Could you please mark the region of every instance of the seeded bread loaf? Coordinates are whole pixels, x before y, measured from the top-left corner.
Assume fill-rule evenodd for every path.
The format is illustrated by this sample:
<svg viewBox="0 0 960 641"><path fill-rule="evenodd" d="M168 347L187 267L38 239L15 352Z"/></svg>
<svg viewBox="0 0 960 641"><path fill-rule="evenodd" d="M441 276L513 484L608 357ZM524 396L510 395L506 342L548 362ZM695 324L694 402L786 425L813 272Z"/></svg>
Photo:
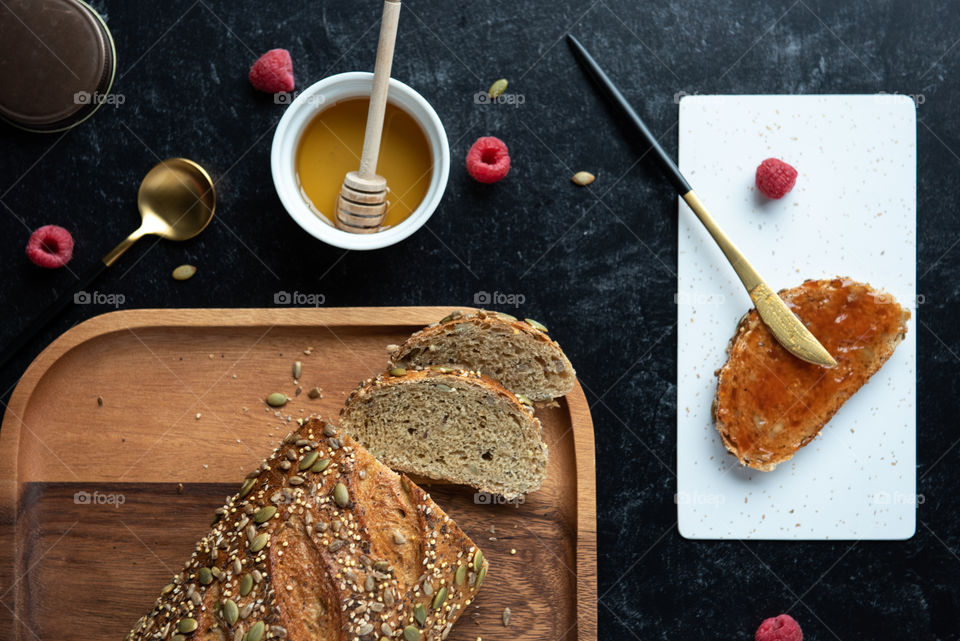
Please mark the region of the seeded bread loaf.
<svg viewBox="0 0 960 641"><path fill-rule="evenodd" d="M341 428L367 447L372 454L392 468L426 477L469 485L481 490L514 498L540 488L546 473L548 451L541 434L542 429L531 408L498 383L476 372L443 368L416 371L397 368L367 381L351 392L341 413Z"/></svg>
<svg viewBox="0 0 960 641"><path fill-rule="evenodd" d="M571 364L557 343L548 336L544 325L532 320L522 322L506 314L481 310L474 313L454 312L437 323L416 333L392 351L390 367L401 367L409 369L444 366L477 371L498 381L508 389L535 401L546 401L568 394L574 386L576 374Z"/></svg>
<svg viewBox="0 0 960 641"><path fill-rule="evenodd" d="M367 641L383 639L410 641L442 641L479 588L489 567L482 553L445 513L415 484L382 465L348 436L338 434L332 425L313 418L286 438L276 452L242 483L240 491L217 511L212 531L200 541L185 568L162 591L153 608L126 637L131 641L261 641L265 639Z"/></svg>
<svg viewBox="0 0 960 641"><path fill-rule="evenodd" d="M887 361L906 334L910 312L899 305L890 295L849 279L836 278L828 280L810 280L795 288L781 291L780 296L837 361L837 367L828 369L800 360L785 350L775 339L754 309L742 318L728 348L729 360L718 372L718 384L714 402L716 426L725 446L744 465L763 471L770 471L812 440L845 402Z"/></svg>

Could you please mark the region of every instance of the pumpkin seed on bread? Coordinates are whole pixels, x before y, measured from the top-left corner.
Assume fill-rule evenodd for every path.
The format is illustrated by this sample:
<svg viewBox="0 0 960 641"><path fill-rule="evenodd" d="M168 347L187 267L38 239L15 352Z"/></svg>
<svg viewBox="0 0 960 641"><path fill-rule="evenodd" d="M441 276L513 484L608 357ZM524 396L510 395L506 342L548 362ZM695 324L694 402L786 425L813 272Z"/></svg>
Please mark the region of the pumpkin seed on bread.
<svg viewBox="0 0 960 641"><path fill-rule="evenodd" d="M163 588L152 609L126 637L127 641L195 640L262 641L277 639L324 639L328 641L387 638L410 641L445 640L483 582L489 565L480 550L420 487L386 468L355 442L324 421L312 419L287 436L280 447L243 482L238 493L216 512L213 528L201 539L186 566Z"/></svg>
<svg viewBox="0 0 960 641"><path fill-rule="evenodd" d="M467 485L511 499L539 489L546 475L548 449L542 438L542 428L531 407L497 382L476 372L439 367L435 369L415 370L395 367L390 371L363 383L349 395L340 417L341 428L360 442L375 456L391 468L429 478Z"/></svg>
<svg viewBox="0 0 960 641"><path fill-rule="evenodd" d="M402 344L394 349L390 357L390 366L410 369L445 366L480 372L497 381L510 390L534 401L547 401L568 394L573 388L577 376L574 369L558 344L549 337L544 326L533 320L520 321L506 314L480 310L472 313L454 312L439 322L414 334Z"/></svg>

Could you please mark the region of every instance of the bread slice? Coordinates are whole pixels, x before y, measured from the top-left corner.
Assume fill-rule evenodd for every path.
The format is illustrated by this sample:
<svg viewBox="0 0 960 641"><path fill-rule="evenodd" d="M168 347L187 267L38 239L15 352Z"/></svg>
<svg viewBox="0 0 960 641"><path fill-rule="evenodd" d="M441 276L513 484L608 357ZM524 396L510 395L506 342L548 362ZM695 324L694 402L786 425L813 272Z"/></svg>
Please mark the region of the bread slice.
<svg viewBox="0 0 960 641"><path fill-rule="evenodd" d="M268 639L366 641L381 639L411 641L445 639L482 584L489 565L480 550L418 486L379 463L348 436L341 435L329 424L313 418L288 436L272 456L245 479L239 492L215 513L216 524L200 542L184 569L162 590L151 612L142 618L125 638L129 641L260 641Z"/></svg>
<svg viewBox="0 0 960 641"><path fill-rule="evenodd" d="M401 367L409 369L445 366L477 371L498 381L508 389L535 401L547 401L567 394L572 390L576 379L576 374L571 364L557 343L546 334L544 326L534 321L522 322L506 314L481 310L474 313L455 312L440 321L414 334L401 345L392 351L390 367Z"/></svg>
<svg viewBox="0 0 960 641"><path fill-rule="evenodd" d="M414 371L398 368L362 384L350 394L341 413L341 427L367 447L372 454L392 468L434 479L469 485L482 491L500 494L509 500L540 488L546 474L548 449L541 436L541 427L531 408L496 382L477 373L444 368Z"/></svg>
<svg viewBox="0 0 960 641"><path fill-rule="evenodd" d="M910 312L902 307L888 294L872 289L870 285L843 278L826 280L809 280L797 287L779 292L780 296L837 361L837 367L828 369L800 360L785 350L775 339L753 309L742 318L728 348L729 360L719 371L714 406L716 426L725 446L742 464L758 470L770 471L812 440L837 411L887 360L904 337Z"/></svg>

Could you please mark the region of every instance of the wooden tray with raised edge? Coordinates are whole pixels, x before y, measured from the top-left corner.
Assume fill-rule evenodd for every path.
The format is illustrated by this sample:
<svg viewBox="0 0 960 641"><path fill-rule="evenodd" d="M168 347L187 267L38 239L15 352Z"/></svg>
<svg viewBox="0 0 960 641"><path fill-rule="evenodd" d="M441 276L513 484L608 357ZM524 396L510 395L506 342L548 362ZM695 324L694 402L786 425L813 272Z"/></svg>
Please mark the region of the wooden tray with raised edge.
<svg viewBox="0 0 960 641"><path fill-rule="evenodd" d="M244 475L266 457L295 423L286 422L315 413L335 419L348 392L363 379L373 376L386 364L386 346L447 315L454 307L394 308L133 310L104 314L76 326L57 339L33 361L13 393L0 432L0 640L35 641L121 639L153 603L163 585L182 568L207 528L214 509L236 490ZM537 410L550 451L548 480L520 506L478 502L470 488L435 483L424 487L482 548L492 564L483 589L452 631L449 641L519 639L596 641L596 553L594 436L588 405L579 384L557 407ZM262 400L276 390L293 397L278 419ZM296 397L291 364L302 361L301 394ZM306 392L316 384L324 391L322 399L310 400ZM513 612L506 629L501 618L505 606Z"/></svg>

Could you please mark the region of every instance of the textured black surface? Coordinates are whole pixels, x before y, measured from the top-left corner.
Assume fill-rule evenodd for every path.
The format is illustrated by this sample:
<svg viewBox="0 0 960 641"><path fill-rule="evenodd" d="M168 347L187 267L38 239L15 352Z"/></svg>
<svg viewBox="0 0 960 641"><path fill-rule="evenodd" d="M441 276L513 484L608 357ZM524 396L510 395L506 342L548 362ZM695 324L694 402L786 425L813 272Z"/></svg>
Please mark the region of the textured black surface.
<svg viewBox="0 0 960 641"><path fill-rule="evenodd" d="M126 102L103 108L92 120L66 135L32 135L0 127L0 218L2 339L5 343L72 279L68 271L40 271L21 255L30 230L50 222L70 227L78 241L73 271L89 266L136 226L135 193L141 177L159 158L184 154L206 166L218 181L218 218L202 236L185 244L145 241L112 269L95 290L125 296L125 307L272 306L277 290L325 294L327 305L472 305L475 291L523 294L522 314L546 321L575 364L593 407L597 435L600 639L750 639L761 619L787 610L802 622L808 640L957 639L960 634L960 537L957 502L960 326L957 322L960 274L956 205L960 201L959 14L950 4L933 2L629 2L406 2L393 74L430 99L448 129L454 166L445 200L425 229L396 247L372 253L345 253L313 241L286 216L272 188L268 160L272 131L283 109L249 89L245 72L256 55L276 46L291 49L299 88L332 73L372 66L379 2L224 2L177 0L156 3L97 0L116 38L120 72L114 89ZM919 507L917 536L905 542L689 542L675 528L676 200L669 185L635 162L644 149L628 141L576 66L561 36L570 30L580 38L644 115L671 154L676 154L676 93L905 93L918 95L918 290L926 299L919 311L918 479L925 502ZM460 164L473 139L491 133L508 142L514 166L508 179L491 188L473 183ZM72 325L111 308L91 305L73 307L1 376L4 391L44 345ZM501 76L525 102L517 107L476 105L473 95ZM185 261L200 267L192 281L174 283L169 271ZM578 169L589 169L599 177L591 187L578 190L568 179ZM508 637L503 629L482 632L489 640Z"/></svg>

